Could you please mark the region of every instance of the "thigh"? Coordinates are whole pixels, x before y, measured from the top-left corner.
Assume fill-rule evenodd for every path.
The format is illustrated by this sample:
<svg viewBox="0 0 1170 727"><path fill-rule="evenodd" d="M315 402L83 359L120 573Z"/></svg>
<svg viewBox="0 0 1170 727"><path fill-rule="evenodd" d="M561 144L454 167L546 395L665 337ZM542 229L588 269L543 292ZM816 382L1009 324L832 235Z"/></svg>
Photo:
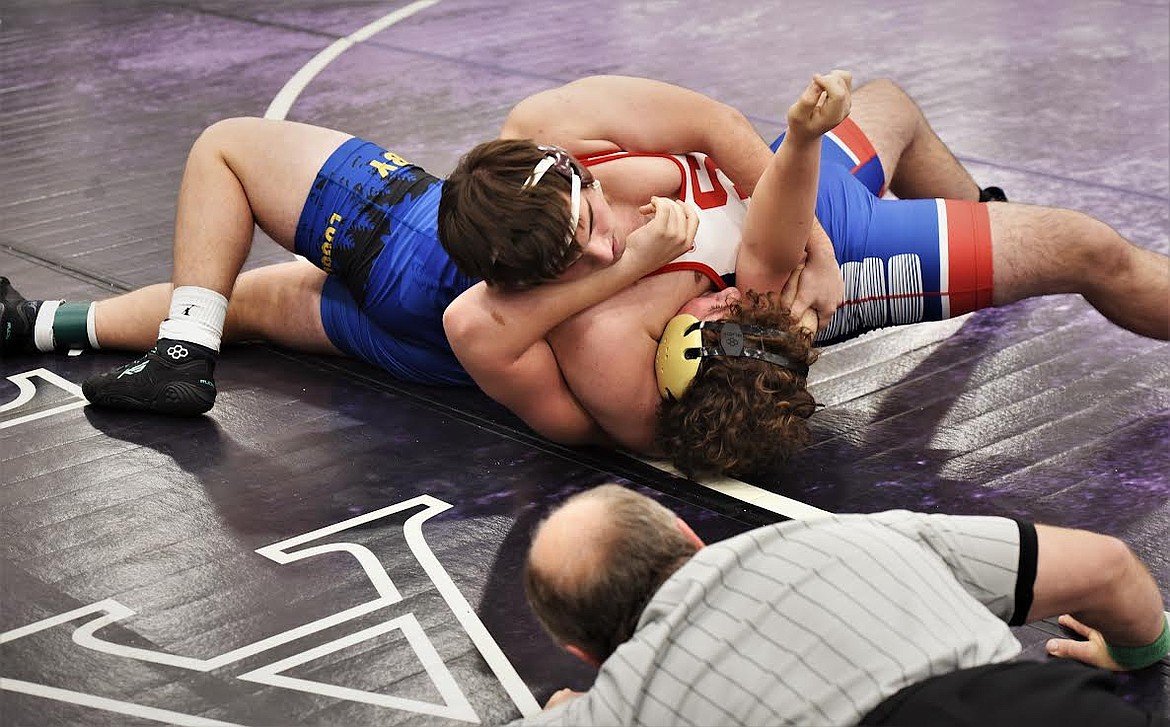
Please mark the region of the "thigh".
<svg viewBox="0 0 1170 727"><path fill-rule="evenodd" d="M828 345L876 328L950 318L993 305L991 233L986 204L929 199L925 200L874 200L869 218L850 221L850 227L834 244L845 285L845 300L827 327L816 336L819 345Z"/></svg>
<svg viewBox="0 0 1170 727"><path fill-rule="evenodd" d="M916 104L895 84L887 80L878 80L866 84L854 91L849 119L853 121L875 150L883 168L886 180L893 178L902 155L914 135L922 116Z"/></svg>
<svg viewBox="0 0 1170 727"><path fill-rule="evenodd" d="M451 386L468 386L474 383L459 363L442 334L440 321L436 332L430 325L415 329L399 326L392 330L380 325L373 314L359 305L343 282L334 275L326 277L321 293L320 314L325 333L334 346L348 354L380 368L401 380L416 383ZM380 314L385 318L385 309Z"/></svg>
<svg viewBox="0 0 1170 727"><path fill-rule="evenodd" d="M316 353L339 354L340 350L332 344L323 326L321 311L321 294L327 275L303 259L266 266L244 272L238 279L229 303L224 332L225 341L232 342L262 340L296 350Z"/></svg>
<svg viewBox="0 0 1170 727"><path fill-rule="evenodd" d="M204 132L197 144L211 143L241 183L257 225L282 246L292 250L295 231L305 203L319 171L331 154L352 135L335 130L288 121L253 118L236 118L219 122Z"/></svg>

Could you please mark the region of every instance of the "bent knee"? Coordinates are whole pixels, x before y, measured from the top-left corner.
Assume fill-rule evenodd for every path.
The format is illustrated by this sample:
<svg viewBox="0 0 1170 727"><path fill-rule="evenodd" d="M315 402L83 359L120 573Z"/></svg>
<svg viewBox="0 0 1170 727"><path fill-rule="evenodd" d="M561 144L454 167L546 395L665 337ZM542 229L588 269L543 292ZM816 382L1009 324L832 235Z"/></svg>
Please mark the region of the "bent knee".
<svg viewBox="0 0 1170 727"><path fill-rule="evenodd" d="M204 129L196 139L191 150L191 154L216 154L221 155L232 146L242 144L247 144L251 138L260 133L267 122L265 119L257 117L232 117L217 121Z"/></svg>
<svg viewBox="0 0 1170 727"><path fill-rule="evenodd" d="M866 82L853 92L854 98L871 96L885 100L900 100L909 99L909 96L902 87L892 80L887 78L881 78Z"/></svg>
<svg viewBox="0 0 1170 727"><path fill-rule="evenodd" d="M1060 237L1064 242L1060 254L1072 271L1082 279L1091 280L1099 276L1115 277L1127 273L1133 263L1132 246L1107 224L1085 213L1073 210L1058 210L1056 215Z"/></svg>

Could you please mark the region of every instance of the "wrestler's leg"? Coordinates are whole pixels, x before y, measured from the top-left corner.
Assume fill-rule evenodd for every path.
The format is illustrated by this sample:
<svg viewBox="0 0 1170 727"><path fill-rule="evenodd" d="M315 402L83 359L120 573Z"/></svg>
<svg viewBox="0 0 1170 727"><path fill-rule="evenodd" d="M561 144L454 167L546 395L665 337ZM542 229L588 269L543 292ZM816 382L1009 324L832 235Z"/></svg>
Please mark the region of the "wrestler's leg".
<svg viewBox="0 0 1170 727"><path fill-rule="evenodd" d="M285 249L292 250L300 213L317 173L331 153L350 136L342 132L292 122L250 118L235 118L218 122L204 131L191 149L180 189L175 227L173 283L177 286L191 285L208 288L228 297L251 246L254 223Z"/></svg>
<svg viewBox="0 0 1170 727"><path fill-rule="evenodd" d="M224 341L228 343L259 340L306 352L337 354L341 353L328 339L321 322L320 297L326 274L308 262L298 260L254 269L240 275L229 303L224 330ZM156 339L159 325L167 313L172 289L171 284L157 284L95 303L96 340L103 350L123 350L140 351L150 347Z"/></svg>
<svg viewBox="0 0 1170 727"><path fill-rule="evenodd" d="M888 188L900 198L941 198L976 201L980 198L980 188L930 126L917 104L896 84L886 78L866 83L853 93L850 117L866 135L877 152L886 176Z"/></svg>
<svg viewBox="0 0 1170 727"><path fill-rule="evenodd" d="M328 274L306 261L297 260L247 271L239 277L229 305L225 327L225 342L260 340L303 352L344 355L330 340L323 325L321 311L321 293Z"/></svg>
<svg viewBox="0 0 1170 727"><path fill-rule="evenodd" d="M1025 298L1056 293L1080 293L1099 311L1113 322L1139 334L1164 340L1170 338L1170 259L1158 253L1135 246L1106 224L1088 215L1070 210L1013 204L1009 205L987 205L991 230L994 277L993 304L1002 305Z"/></svg>
<svg viewBox="0 0 1170 727"><path fill-rule="evenodd" d="M86 379L81 390L95 405L177 414L196 414L209 410L216 397L213 375L216 355L223 337L229 297L251 245L255 224L286 249L293 249L301 212L319 170L334 151L350 137L342 132L290 122L248 118L220 121L203 132L190 151L180 188L175 230L173 284L168 309L155 346L140 359L115 370Z"/></svg>

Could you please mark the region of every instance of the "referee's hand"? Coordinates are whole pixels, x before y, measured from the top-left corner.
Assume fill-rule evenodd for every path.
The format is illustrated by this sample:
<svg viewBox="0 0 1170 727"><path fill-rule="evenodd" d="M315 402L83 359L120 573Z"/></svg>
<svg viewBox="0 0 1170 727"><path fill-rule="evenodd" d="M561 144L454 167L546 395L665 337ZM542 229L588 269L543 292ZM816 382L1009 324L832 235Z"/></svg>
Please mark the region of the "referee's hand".
<svg viewBox="0 0 1170 727"><path fill-rule="evenodd" d="M583 692L578 692L568 688L564 688L554 693L549 699L544 708L545 710L550 709L560 704L571 700L584 694Z"/></svg>
<svg viewBox="0 0 1170 727"><path fill-rule="evenodd" d="M1107 643L1099 631L1081 622L1069 614L1063 614L1058 619L1060 625L1084 637L1084 641L1069 639L1050 639L1046 644L1046 649L1049 654L1061 658L1070 658L1097 667L1114 671L1124 670L1110 655Z"/></svg>

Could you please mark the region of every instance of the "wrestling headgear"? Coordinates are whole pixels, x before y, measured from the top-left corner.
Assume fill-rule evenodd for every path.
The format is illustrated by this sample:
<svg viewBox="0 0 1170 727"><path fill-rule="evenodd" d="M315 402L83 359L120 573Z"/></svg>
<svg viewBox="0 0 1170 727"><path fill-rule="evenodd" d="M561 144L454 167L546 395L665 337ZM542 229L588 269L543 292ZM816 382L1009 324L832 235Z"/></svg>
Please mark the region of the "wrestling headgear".
<svg viewBox="0 0 1170 727"><path fill-rule="evenodd" d="M767 336L791 336L788 332L778 329L736 323L729 321L701 321L691 314L679 314L669 321L659 342L655 360L655 368L659 392L664 399L677 400L686 392L697 374L702 358L720 356L753 358L789 369L803 377L807 377L809 367L784 355L764 350L762 337ZM719 333L719 341L714 346L703 346L703 329ZM759 339L759 347L745 348L745 336Z"/></svg>
<svg viewBox="0 0 1170 727"><path fill-rule="evenodd" d="M576 231L580 218L582 189L590 187L600 190L600 185L588 170L584 167L566 150L559 146L547 145L538 145L537 149L544 154L522 186L523 190L536 186L548 171L552 170L570 183L570 224L565 245L570 248L576 240Z"/></svg>

